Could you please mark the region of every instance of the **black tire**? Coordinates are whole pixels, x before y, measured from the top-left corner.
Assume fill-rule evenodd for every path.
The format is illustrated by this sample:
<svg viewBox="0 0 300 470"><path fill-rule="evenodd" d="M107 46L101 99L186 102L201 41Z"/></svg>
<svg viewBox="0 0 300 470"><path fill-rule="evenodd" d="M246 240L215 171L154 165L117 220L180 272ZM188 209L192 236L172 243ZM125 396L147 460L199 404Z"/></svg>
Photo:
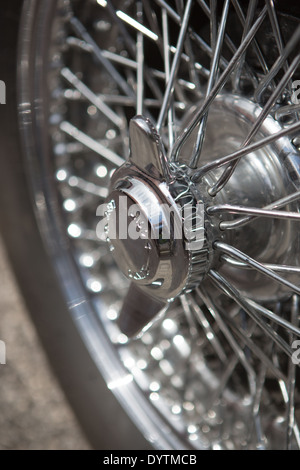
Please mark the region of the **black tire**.
<svg viewBox="0 0 300 470"><path fill-rule="evenodd" d="M68 311L49 257L38 229L30 193L26 180L26 165L24 161L20 139L17 103L17 61L18 35L23 4L22 0L11 2L4 0L1 5L0 28L1 55L0 60L0 77L7 85L7 104L0 106L0 132L1 154L0 191L0 223L2 236L17 279L31 316L48 356L50 362L70 403L73 408L84 431L95 449L146 449L149 445L129 419L106 385L87 351Z"/></svg>

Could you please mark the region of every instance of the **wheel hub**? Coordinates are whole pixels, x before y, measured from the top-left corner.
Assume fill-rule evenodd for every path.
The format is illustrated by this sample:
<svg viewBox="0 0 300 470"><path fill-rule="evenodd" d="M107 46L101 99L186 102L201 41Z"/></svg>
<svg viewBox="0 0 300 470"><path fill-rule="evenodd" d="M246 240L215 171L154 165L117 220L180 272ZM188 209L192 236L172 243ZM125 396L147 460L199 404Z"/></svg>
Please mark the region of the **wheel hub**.
<svg viewBox="0 0 300 470"><path fill-rule="evenodd" d="M111 191L108 198L106 215L107 219L107 240L114 258L124 275L139 287L143 292L160 301L169 302L184 291L189 290L202 280L209 267L209 257L206 219L204 213L204 205L199 194L183 174L177 175L171 173L166 161L160 140L150 121L138 116L131 121L130 131L131 143L131 153L130 160L115 172L111 181Z"/></svg>
<svg viewBox="0 0 300 470"><path fill-rule="evenodd" d="M207 206L220 205L224 204L263 208L295 191L289 177L289 167L292 167L296 152L287 136L268 146L247 155L242 158L226 186L214 197L210 197L207 193L224 171L224 167L206 173L198 184L201 195L206 195ZM297 238L290 221L256 218L245 226L231 230L218 230L221 221L237 219L241 216L224 213L210 218L210 224L215 227L214 240L222 238L227 243L234 246L260 262L293 265L295 262L294 255L300 251L297 247ZM217 97L210 110L207 125L205 141L201 155L201 167L239 149L249 134L262 110L260 106L249 99L231 94L224 94ZM233 284L247 296L258 301L275 301L286 296L286 289L254 271L241 269L224 262L220 267L225 277L231 279ZM265 119L256 138L262 139L282 130L282 124L269 115ZM183 148L181 157L185 163L189 160L196 137L194 132ZM183 129L196 109L197 104L187 115L181 126ZM297 206L291 206L286 210L296 210ZM214 261L218 261L215 256Z"/></svg>

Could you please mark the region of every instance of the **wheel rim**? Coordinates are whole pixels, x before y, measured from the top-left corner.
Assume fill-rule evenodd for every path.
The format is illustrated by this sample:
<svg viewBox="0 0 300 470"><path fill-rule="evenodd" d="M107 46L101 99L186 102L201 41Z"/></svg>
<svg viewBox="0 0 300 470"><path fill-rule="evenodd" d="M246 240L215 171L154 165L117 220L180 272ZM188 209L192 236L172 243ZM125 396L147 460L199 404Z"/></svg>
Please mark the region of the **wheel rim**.
<svg viewBox="0 0 300 470"><path fill-rule="evenodd" d="M35 33L20 50L27 63L21 67L21 123L29 109L37 121L25 128L25 141L39 217L47 243L60 259L55 261L65 294L81 334L111 388L150 441L159 448L298 448L300 443L297 423L298 407L297 363L293 347L299 335L299 236L296 229L299 212L298 108L292 99L292 82L297 79L299 58L295 53L299 35L298 20L286 17L280 4L275 8L271 0L259 7L252 1L248 9L243 2L206 3L193 1L168 3L156 0L150 8L147 2L113 3L100 0L83 5L81 1L59 1L50 6L31 4L31 22L37 10L48 35L32 23ZM104 232L98 238L96 209L106 199L112 174L129 154L128 123L136 114L143 115L155 124L168 160L167 166L177 182L182 177L201 196L210 233L207 243L209 263L192 287L188 283L176 293L174 301L158 306L161 311L139 336L131 340L119 330L117 320L129 285L113 263ZM30 79L28 64L37 66L35 82ZM205 17L196 30L194 18ZM230 32L235 20L241 25ZM269 55L271 44L276 51Z"/></svg>

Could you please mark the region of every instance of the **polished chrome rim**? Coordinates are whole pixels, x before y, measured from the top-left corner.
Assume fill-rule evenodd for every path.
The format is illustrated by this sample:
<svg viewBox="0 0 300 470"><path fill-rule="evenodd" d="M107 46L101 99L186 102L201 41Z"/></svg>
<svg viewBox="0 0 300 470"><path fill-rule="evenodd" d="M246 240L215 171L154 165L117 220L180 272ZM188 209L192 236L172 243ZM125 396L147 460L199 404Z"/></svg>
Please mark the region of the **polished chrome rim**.
<svg viewBox="0 0 300 470"><path fill-rule="evenodd" d="M29 129L38 141L38 125L45 137L38 150L39 167L31 176L36 195L43 195L44 204L36 197L47 243L56 246L61 258L54 261L80 332L111 388L146 435L156 446L180 448L300 448L300 438L297 421L299 417L298 367L300 242L299 237L300 160L298 138L300 127L296 92L300 57L297 53L300 37L297 14L287 15L281 2L204 1L200 0L137 2L61 0L49 7L40 8L42 18L48 25L49 37L39 31L22 49L23 57L34 49L43 66L33 85L25 65L21 70L23 119L32 94L49 120L47 124L39 119ZM170 269L154 293L157 279L148 274L162 265L162 258L150 257L146 290L132 245L110 241L108 232L97 230L99 204L116 199L116 191L142 207L166 199L171 207L186 203L185 197L204 206L204 250L186 254L180 247L168 255ZM26 144L33 169L32 146L25 128ZM150 223L150 217L145 208L146 223ZM142 257L144 245L137 251Z"/></svg>

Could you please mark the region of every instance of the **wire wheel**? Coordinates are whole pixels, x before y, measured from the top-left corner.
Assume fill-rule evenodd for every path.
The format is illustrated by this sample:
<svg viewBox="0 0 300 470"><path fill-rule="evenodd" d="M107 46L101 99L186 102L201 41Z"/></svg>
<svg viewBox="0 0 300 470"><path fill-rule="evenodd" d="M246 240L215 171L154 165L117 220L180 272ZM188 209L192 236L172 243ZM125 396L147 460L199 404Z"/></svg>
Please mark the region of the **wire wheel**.
<svg viewBox="0 0 300 470"><path fill-rule="evenodd" d="M40 223L49 249L56 251L53 261L76 324L107 383L150 442L158 448L256 449L300 448L298 358L300 273L299 202L300 197L299 106L297 99L300 29L297 9L293 4L287 15L285 2L223 0L156 0L150 1L59 0L39 3L39 23L31 18L32 38L21 46L21 119L30 172ZM139 187L146 202L166 198L184 207L187 199L202 205L202 250L182 251L174 241L167 270L159 279L151 274L157 245L146 245L142 235L133 244L110 240L107 232L99 222L99 205L112 201L115 190L141 205ZM26 123L26 108L36 103L35 122ZM28 70L30 54L37 58L35 70ZM149 261L141 263L146 248Z"/></svg>

